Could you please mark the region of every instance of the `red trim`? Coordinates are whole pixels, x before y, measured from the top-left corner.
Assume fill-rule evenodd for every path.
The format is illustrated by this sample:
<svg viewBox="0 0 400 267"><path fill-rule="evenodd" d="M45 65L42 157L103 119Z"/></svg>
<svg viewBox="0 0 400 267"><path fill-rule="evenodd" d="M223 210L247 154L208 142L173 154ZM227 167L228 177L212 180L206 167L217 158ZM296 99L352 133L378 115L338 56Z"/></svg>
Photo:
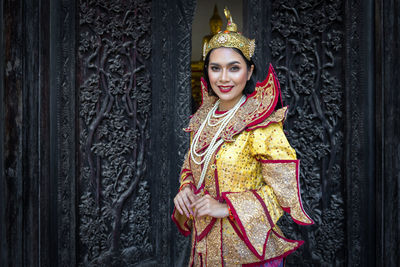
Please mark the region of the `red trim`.
<svg viewBox="0 0 400 267"><path fill-rule="evenodd" d="M267 263L267 262L280 259L284 259L285 258L296 250L302 245L303 245L304 241L300 240L291 240L279 235L276 231L272 230L273 233L280 238L290 243L297 243L298 245L292 249L277 257L272 258L259 262L247 264L244 264L241 266L246 267L256 267L260 265L261 264Z"/></svg>
<svg viewBox="0 0 400 267"><path fill-rule="evenodd" d="M200 193L201 193L205 186L204 181L203 183L199 189L196 188L196 186L194 186L194 194L196 194L196 195Z"/></svg>
<svg viewBox="0 0 400 267"><path fill-rule="evenodd" d="M215 184L216 188L217 200L220 200L221 196L220 195L219 183L218 174L217 168L215 168L214 172L214 176ZM223 142L216 150L214 154L214 162L215 166L217 164L216 161L217 161L216 157L223 144Z"/></svg>
<svg viewBox="0 0 400 267"><path fill-rule="evenodd" d="M186 183L182 183L179 189L179 193L183 188L184 187L188 185L193 189L194 185L192 181Z"/></svg>
<svg viewBox="0 0 400 267"><path fill-rule="evenodd" d="M275 163L295 163L296 165L296 180L297 188L298 202L300 203L300 207L303 213L311 222L309 223L302 222L295 219L291 216L294 222L295 221L297 224L302 225L310 225L314 224L314 222L310 217L304 210L301 198L300 191L299 172L299 168L300 160L270 160L256 159L259 161L263 163L270 163L268 164ZM291 214L291 212L290 207L282 207L283 210L288 213Z"/></svg>
<svg viewBox="0 0 400 267"><path fill-rule="evenodd" d="M277 84L279 93L279 96L281 100L281 106L283 106L283 101L282 97L280 84L275 71L271 63L270 63L269 67L272 71L274 75L274 79L276 84Z"/></svg>
<svg viewBox="0 0 400 267"><path fill-rule="evenodd" d="M184 182L188 177L192 177L193 178L192 174L190 174L192 173L188 174L184 177L186 178L182 178L184 179L180 182Z"/></svg>
<svg viewBox="0 0 400 267"><path fill-rule="evenodd" d="M201 235L197 235L197 232L196 235L196 242L200 242L210 231L214 225L216 221L216 218L213 218L207 226L200 234Z"/></svg>
<svg viewBox="0 0 400 267"><path fill-rule="evenodd" d="M228 110L221 111L217 110L214 112L217 114L223 114L227 112Z"/></svg>
<svg viewBox="0 0 400 267"><path fill-rule="evenodd" d="M245 130L247 131L251 131L259 128L265 128L269 126L269 125L273 123L277 123L284 122L286 118L289 107L288 105L287 108L285 112L283 120L279 121L271 121L269 122L265 125L254 126L250 128L246 128Z"/></svg>
<svg viewBox="0 0 400 267"><path fill-rule="evenodd" d="M201 84L205 87L201 87L202 91L201 89L202 97L201 103L199 107L199 108L203 105L204 101L204 94L206 93L208 94L207 88L207 84L203 77L202 76L200 80Z"/></svg>
<svg viewBox="0 0 400 267"><path fill-rule="evenodd" d="M221 237L220 242L221 244L220 249L221 251L220 250L221 254L221 265L224 266L223 251L223 226L222 219L220 219L220 231Z"/></svg>
<svg viewBox="0 0 400 267"><path fill-rule="evenodd" d="M180 174L182 175L184 172L188 172L192 173L193 172L189 169L186 169L186 168L182 170Z"/></svg>
<svg viewBox="0 0 400 267"><path fill-rule="evenodd" d="M241 240L244 241L244 238L242 234L238 228L237 227L235 223L232 219L228 218L228 220L230 223L232 227Z"/></svg>
<svg viewBox="0 0 400 267"><path fill-rule="evenodd" d="M261 197L257 192L256 190L251 190L255 196L259 201L262 206L267 217L271 227L272 229L275 225L274 222L272 220L267 207L266 206L264 201Z"/></svg>
<svg viewBox="0 0 400 267"><path fill-rule="evenodd" d="M191 232L186 230L182 228L181 227L181 226L177 220L174 215L176 211L176 209L175 207L171 216L171 218L176 225L181 234L185 236L185 237L189 235ZM188 220L186 220L184 224L184 225L187 229L191 229L190 228L187 223Z"/></svg>

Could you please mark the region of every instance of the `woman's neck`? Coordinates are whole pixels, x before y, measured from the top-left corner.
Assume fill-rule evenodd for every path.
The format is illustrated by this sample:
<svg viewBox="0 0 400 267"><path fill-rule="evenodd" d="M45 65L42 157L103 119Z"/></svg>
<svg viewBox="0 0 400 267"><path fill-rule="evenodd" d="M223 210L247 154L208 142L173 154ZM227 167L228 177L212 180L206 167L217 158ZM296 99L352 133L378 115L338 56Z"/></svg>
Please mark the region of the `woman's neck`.
<svg viewBox="0 0 400 267"><path fill-rule="evenodd" d="M232 109L241 98L244 95L241 95L236 98L231 100L225 101L221 99L219 104L218 111L222 111L220 112L226 111Z"/></svg>

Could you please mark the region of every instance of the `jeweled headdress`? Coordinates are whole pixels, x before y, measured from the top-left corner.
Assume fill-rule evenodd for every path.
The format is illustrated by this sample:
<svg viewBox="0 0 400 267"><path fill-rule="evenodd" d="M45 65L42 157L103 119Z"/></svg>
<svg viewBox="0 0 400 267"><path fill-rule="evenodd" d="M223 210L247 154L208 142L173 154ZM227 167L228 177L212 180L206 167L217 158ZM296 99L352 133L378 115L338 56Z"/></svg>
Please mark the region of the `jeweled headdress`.
<svg viewBox="0 0 400 267"><path fill-rule="evenodd" d="M253 39L251 40L243 36L241 33L237 32L237 25L233 22L232 17L229 10L225 7L224 12L226 17L228 21L227 26L225 31L222 31L212 37L208 43L204 43L203 52L203 58L204 60L209 51L215 48L226 47L239 49L248 60L250 60L254 53L255 49L255 40Z"/></svg>

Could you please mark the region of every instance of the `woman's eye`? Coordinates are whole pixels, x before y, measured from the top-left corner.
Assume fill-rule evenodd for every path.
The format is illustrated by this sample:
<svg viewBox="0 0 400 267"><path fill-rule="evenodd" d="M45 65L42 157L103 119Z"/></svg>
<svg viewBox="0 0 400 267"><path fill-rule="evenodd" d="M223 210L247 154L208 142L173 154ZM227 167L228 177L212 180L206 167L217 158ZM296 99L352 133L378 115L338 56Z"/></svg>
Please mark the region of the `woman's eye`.
<svg viewBox="0 0 400 267"><path fill-rule="evenodd" d="M236 66L232 66L231 69L231 71L236 71L240 70L240 67Z"/></svg>
<svg viewBox="0 0 400 267"><path fill-rule="evenodd" d="M219 69L219 67L213 66L211 66L211 70L214 71L218 71Z"/></svg>

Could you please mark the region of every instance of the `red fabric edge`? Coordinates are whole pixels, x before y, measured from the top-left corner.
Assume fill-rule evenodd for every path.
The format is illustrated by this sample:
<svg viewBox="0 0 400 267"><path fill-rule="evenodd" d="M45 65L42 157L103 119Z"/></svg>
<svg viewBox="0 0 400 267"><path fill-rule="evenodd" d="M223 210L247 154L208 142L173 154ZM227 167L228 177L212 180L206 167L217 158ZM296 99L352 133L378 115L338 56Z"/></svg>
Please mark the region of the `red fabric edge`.
<svg viewBox="0 0 400 267"><path fill-rule="evenodd" d="M176 225L180 233L186 237L192 232L189 231L184 230L186 229L181 228L180 224L179 223L175 217L174 215L176 211L176 209L175 207L171 216L171 218ZM187 229L191 229L190 228L187 224L187 221L189 220L186 220L184 224L184 225Z"/></svg>
<svg viewBox="0 0 400 267"><path fill-rule="evenodd" d="M260 262L245 264L241 265L244 267L257 267L261 264L264 264L270 261L281 259L283 259L285 258L296 250L302 245L303 245L304 241L300 240L291 240L284 237L278 234L276 231L272 230L272 232L280 238L284 239L287 242L293 243L297 243L298 245L292 249L277 257L271 258Z"/></svg>
<svg viewBox="0 0 400 267"><path fill-rule="evenodd" d="M220 241L221 245L220 247L221 259L221 265L224 266L223 251L223 227L222 218L220 221L220 231L221 237Z"/></svg>
<svg viewBox="0 0 400 267"><path fill-rule="evenodd" d="M201 235L197 235L196 233L196 242L199 242L207 235L214 225L216 221L216 218L213 218L207 226L200 234Z"/></svg>
<svg viewBox="0 0 400 267"><path fill-rule="evenodd" d="M185 169L182 170L180 174L181 175L186 172L190 173L191 175L192 171L190 170L185 168Z"/></svg>
<svg viewBox="0 0 400 267"><path fill-rule="evenodd" d="M274 110L277 104L280 94L279 86L276 82L277 80L271 64L270 64L268 72L266 79L262 82L257 82L256 87L263 86L267 83L268 80L270 75L272 75L274 84L274 94L275 96L270 106L266 112L260 117L256 120L247 125L246 124L246 128L251 126L256 125L265 120ZM256 93L255 89L254 92L247 97L247 99L253 97Z"/></svg>
<svg viewBox="0 0 400 267"><path fill-rule="evenodd" d="M185 176L184 177L181 182L181 183L187 180L189 178L187 177L192 177L193 178L192 174L188 174Z"/></svg>
<svg viewBox="0 0 400 267"><path fill-rule="evenodd" d="M221 201L221 197L220 193L219 184L218 173L217 168L215 168L214 173L215 183L217 198L218 201ZM221 144L216 150L214 154L214 160L213 164L217 165L217 161L216 157L220 150L223 144Z"/></svg>
<svg viewBox="0 0 400 267"><path fill-rule="evenodd" d="M204 98L206 93L208 94L207 89L207 84L202 76L200 79L201 86L202 85L203 85L205 89L204 91L202 86L201 87L201 93L202 97L201 104L200 104L198 109L196 110L198 110L203 106L204 102ZM189 126L185 128L183 128L183 131L188 132L193 132L193 129L190 129ZM190 120L195 114L193 114L189 116Z"/></svg>
<svg viewBox="0 0 400 267"><path fill-rule="evenodd" d="M270 224L271 229L275 226L269 213L268 209L265 204L265 203L261 197L256 191L257 190L251 190L252 192L258 200L263 208L266 215ZM266 246L268 241L269 233L271 231L268 231L267 237L263 246L263 258L265 258Z"/></svg>
<svg viewBox="0 0 400 267"><path fill-rule="evenodd" d="M305 215L311 222L309 223L302 222L295 219L291 216L293 221L300 225L311 225L315 223L305 211L303 207L302 201L300 193L299 171L299 166L300 160L270 160L256 159L259 161L263 163L296 163L296 176L297 190L298 200L300 204L300 207L302 211ZM290 207L282 207L283 210L288 213L291 214Z"/></svg>
<svg viewBox="0 0 400 267"><path fill-rule="evenodd" d="M259 201L264 210L265 213L267 217L271 227L272 228L276 225L274 224L270 215L267 207L266 206L264 201L261 197L257 192L256 190L250 190L255 196Z"/></svg>
<svg viewBox="0 0 400 267"><path fill-rule="evenodd" d="M235 224L233 220L231 220L228 216L228 220L234 230L238 236L243 242L244 240L244 238L242 234Z"/></svg>
<svg viewBox="0 0 400 267"><path fill-rule="evenodd" d="M243 240L249 249L255 256L261 260L262 260L264 259L263 255L260 255L251 243L248 238L245 230L243 225L240 220L238 215L231 202L227 197L228 196L225 195L239 193L237 192L223 192L222 195L223 198L229 206L234 217L243 235ZM267 241L272 228L267 232L266 239ZM263 250L265 251L265 247Z"/></svg>
<svg viewBox="0 0 400 267"><path fill-rule="evenodd" d="M284 122L286 118L289 108L289 106L287 106L287 108L285 112L284 117L282 121L271 121L267 123L269 124L258 126L253 126L249 128L244 129L247 131L250 131L261 128L265 128L269 126L270 124L275 123ZM266 117L265 119L267 119Z"/></svg>

